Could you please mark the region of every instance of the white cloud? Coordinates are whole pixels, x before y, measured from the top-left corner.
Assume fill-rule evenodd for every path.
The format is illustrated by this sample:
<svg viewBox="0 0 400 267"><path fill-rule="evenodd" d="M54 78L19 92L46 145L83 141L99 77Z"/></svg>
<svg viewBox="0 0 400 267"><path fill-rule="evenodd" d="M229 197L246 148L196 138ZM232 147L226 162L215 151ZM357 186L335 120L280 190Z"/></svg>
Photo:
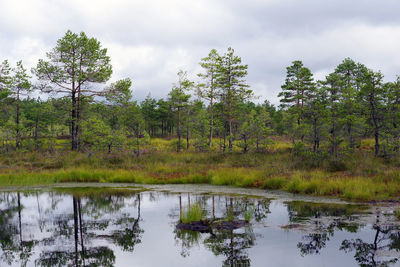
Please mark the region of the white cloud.
<svg viewBox="0 0 400 267"><path fill-rule="evenodd" d="M44 58L46 52L52 48L68 28L76 32L84 31L90 36L96 37L109 51L114 69L113 80L128 77L133 78L135 96L142 100L149 92L156 97L166 96L176 78L176 74L179 69L187 70L193 79L200 70L198 63L214 47L222 53L231 45L249 68L248 82L257 95L262 96L257 102L263 102L265 97L277 105L277 95L284 80L286 68L293 60L300 59L315 73L315 78L322 78L346 57L350 57L384 73L387 79L393 79L398 72L400 65L397 51L400 44L400 19L397 12L400 8L400 2L392 0L348 1L329 0L325 1L311 0L294 1L260 0L222 0L218 1L208 0L191 1L183 0L164 1L160 0L139 1L118 0L114 1L104 0L60 0L56 1L44 0L0 0L0 60L8 58L11 62L22 59L28 68L33 67L39 58Z"/></svg>

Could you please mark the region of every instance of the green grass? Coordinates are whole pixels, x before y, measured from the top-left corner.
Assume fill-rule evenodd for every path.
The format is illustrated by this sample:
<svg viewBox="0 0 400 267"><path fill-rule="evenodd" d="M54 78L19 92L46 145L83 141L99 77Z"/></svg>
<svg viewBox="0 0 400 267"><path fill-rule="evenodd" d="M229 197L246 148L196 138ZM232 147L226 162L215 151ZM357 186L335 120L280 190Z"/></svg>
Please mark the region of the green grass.
<svg viewBox="0 0 400 267"><path fill-rule="evenodd" d="M400 220L400 209L398 209L395 211L395 215L398 220Z"/></svg>
<svg viewBox="0 0 400 267"><path fill-rule="evenodd" d="M184 209L182 214L181 221L182 223L186 223L197 222L204 219L205 217L205 213L203 209L199 203L195 203L190 206Z"/></svg>
<svg viewBox="0 0 400 267"><path fill-rule="evenodd" d="M281 190L297 194L304 194L318 196L328 196L357 201L400 199L400 158L384 159L374 157L369 151L357 150L352 154L344 155L335 161L334 166L329 159L311 163L312 158L296 158L290 151L290 143L279 140L274 141L272 153L251 153L243 154L238 152L224 153L213 152L201 153L186 151L179 153L175 152L173 146L175 140L169 140L156 138L151 140L146 146L147 152L138 158L132 152L126 151L108 154L99 152L93 153L82 153L62 151L51 153L25 152L12 152L0 155L0 187L44 185L69 182L124 183L155 184L202 184L223 185L258 188L272 190ZM219 140L215 140L216 147Z"/></svg>
<svg viewBox="0 0 400 267"><path fill-rule="evenodd" d="M246 222L250 222L253 217L255 209L253 205L252 207L245 211L243 214L244 219Z"/></svg>

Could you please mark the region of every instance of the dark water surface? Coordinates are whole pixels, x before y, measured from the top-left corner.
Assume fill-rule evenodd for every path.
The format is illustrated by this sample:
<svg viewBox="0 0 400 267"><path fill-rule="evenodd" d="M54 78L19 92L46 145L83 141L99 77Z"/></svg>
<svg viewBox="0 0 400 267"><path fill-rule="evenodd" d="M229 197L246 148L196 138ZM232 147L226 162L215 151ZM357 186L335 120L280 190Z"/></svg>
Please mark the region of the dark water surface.
<svg viewBox="0 0 400 267"><path fill-rule="evenodd" d="M58 188L32 191L0 192L0 266L360 266L399 266L400 246L400 235L394 214L382 212L380 208L345 204L316 203L240 195L185 193L176 193L156 191L147 191L131 188ZM205 210L207 219L222 222L238 222L250 217L250 223L236 229L212 229L204 233L177 229L181 214L189 206L198 204Z"/></svg>

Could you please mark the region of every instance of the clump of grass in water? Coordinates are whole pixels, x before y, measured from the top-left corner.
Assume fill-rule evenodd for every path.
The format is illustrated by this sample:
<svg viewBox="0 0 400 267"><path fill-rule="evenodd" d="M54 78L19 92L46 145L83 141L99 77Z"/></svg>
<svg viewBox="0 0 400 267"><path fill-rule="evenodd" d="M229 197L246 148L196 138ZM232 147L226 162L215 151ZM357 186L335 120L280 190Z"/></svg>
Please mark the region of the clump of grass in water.
<svg viewBox="0 0 400 267"><path fill-rule="evenodd" d="M400 208L399 208L395 211L395 215L398 220L400 220Z"/></svg>
<svg viewBox="0 0 400 267"><path fill-rule="evenodd" d="M181 219L181 222L184 223L197 222L203 220L205 217L205 213L200 204L199 203L195 203L186 209L184 209Z"/></svg>
<svg viewBox="0 0 400 267"><path fill-rule="evenodd" d="M245 211L244 210L243 217L244 215L244 219L246 222L250 222L250 221L253 217L255 209L253 205L251 208Z"/></svg>

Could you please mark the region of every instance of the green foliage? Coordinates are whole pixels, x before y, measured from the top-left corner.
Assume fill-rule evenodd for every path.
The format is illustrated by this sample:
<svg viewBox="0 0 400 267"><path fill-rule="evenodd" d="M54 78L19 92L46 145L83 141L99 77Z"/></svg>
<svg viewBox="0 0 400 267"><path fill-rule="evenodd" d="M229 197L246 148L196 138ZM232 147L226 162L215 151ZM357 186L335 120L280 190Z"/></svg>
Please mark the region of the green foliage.
<svg viewBox="0 0 400 267"><path fill-rule="evenodd" d="M115 105L121 106L125 106L131 101L132 95L131 89L132 83L131 79L127 78L118 81L110 85L106 92L106 100L112 104Z"/></svg>
<svg viewBox="0 0 400 267"><path fill-rule="evenodd" d="M103 121L96 118L91 118L87 120L82 122L81 126L83 129L82 141L87 145L94 147L94 148L103 149L107 146L108 141L111 130Z"/></svg>
<svg viewBox="0 0 400 267"><path fill-rule="evenodd" d="M41 84L39 86L42 92L69 95L71 98L71 146L72 150L78 149L80 144L80 136L79 123L81 122L82 104L85 100L85 96L105 95L104 90L94 90L88 85L92 83L101 83L105 82L111 77L112 69L109 56L107 56L107 49L101 47L100 42L94 38L88 38L83 31L79 35L68 30L63 38L59 39L56 46L47 55L48 61L40 59L37 65L33 70Z"/></svg>
<svg viewBox="0 0 400 267"><path fill-rule="evenodd" d="M285 108L289 108L292 113L296 115L297 124L299 125L302 123L304 114L304 108L307 101L313 93L314 87L314 83L311 71L308 68L304 67L302 62L297 60L298 61L293 61L291 66L287 67L287 74L286 78L285 83L282 87L282 92L280 92L278 96L281 97L281 106Z"/></svg>

